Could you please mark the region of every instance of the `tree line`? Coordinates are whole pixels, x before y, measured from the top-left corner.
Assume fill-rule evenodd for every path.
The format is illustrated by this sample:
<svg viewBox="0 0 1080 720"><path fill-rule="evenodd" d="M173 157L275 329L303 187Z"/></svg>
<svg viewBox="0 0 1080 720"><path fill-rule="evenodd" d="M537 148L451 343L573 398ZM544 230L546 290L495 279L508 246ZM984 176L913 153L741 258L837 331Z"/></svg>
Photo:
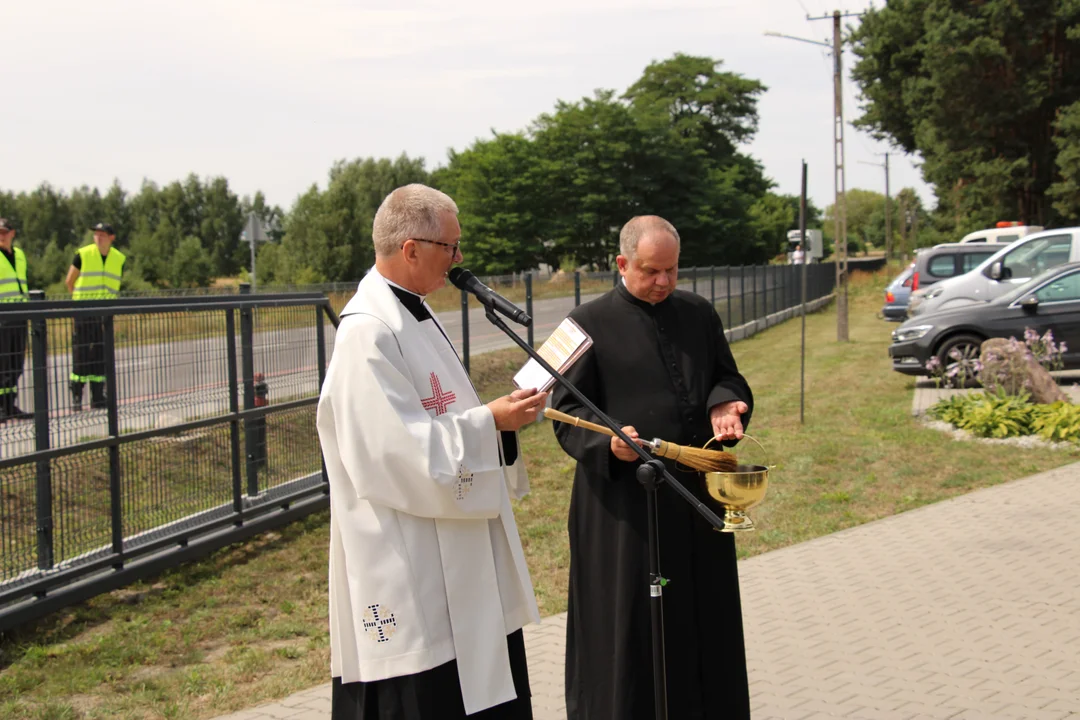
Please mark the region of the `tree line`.
<svg viewBox="0 0 1080 720"><path fill-rule="evenodd" d="M986 0L967 3L950 0L901 0L867 12L847 39L858 58L852 73L863 98L863 112L855 124L922 160L923 177L934 189L938 205L929 218L927 239L954 239L1002 220L1052 227L1080 222L1080 3L1075 0Z"/></svg>
<svg viewBox="0 0 1080 720"><path fill-rule="evenodd" d="M572 102L560 102L518 132L496 132L450 154L442 166L429 170L421 157L363 158L335 162L324 187L312 186L286 210L268 205L262 195L238 198L224 178L188 178L162 187L148 181L133 194L115 184L104 192L84 187L65 193L46 185L25 193L0 192L0 214L20 224L18 240L29 256L34 287L57 287L90 223L106 218L119 229L119 245L130 254L128 287L184 287L245 273L249 248L239 239L247 213L255 212L272 226L275 241L258 248L259 281L294 284L357 280L372 262L371 221L381 199L396 185L422 181L449 192L459 203L469 265L479 273L507 273L539 266L608 268L617 253L617 229L634 214L655 213L669 218L683 234L683 265L735 264L766 261L784 251L786 231L797 226L798 202L794 196L778 194L758 162L742 149L758 128L757 101L766 88L756 80L729 72L714 58L679 55L648 65L638 80L622 92L606 89ZM920 159L924 178L933 186L937 207L925 209L912 189L904 189L890 202L895 246L902 249L958 239L963 234L1007 219L1052 227L1080 221L1080 23L1080 0L984 1L906 0L868 11L845 40L858 58L852 72L864 105L855 124ZM885 246L883 196L854 189L847 194L849 251ZM810 209L809 227L821 226L831 244L834 208Z"/></svg>
<svg viewBox="0 0 1080 720"><path fill-rule="evenodd" d="M248 213L255 212L273 229L274 241L258 247L257 272L260 282L296 284L357 280L372 263L371 224L379 203L392 188L411 182L425 182L448 192L459 205L470 267L481 273L509 273L539 266L608 268L618 252L618 228L634 214L655 213L672 220L683 236L683 264L735 264L764 261L783 251L786 232L797 224L798 198L775 193L760 164L739 148L757 132L757 98L766 90L760 82L725 71L717 59L680 55L648 65L640 79L621 94L606 89L574 102L561 102L517 133L495 133L460 151L450 151L446 164L430 171L421 157L361 158L334 163L324 189L313 185L286 210L267 204L262 194L239 198L223 177L201 179L195 175L163 186L147 181L133 194L116 183L105 191L81 186L67 194L46 184L26 193L0 192L0 214L19 224L18 242L30 258L31 286L58 290L77 247L89 241L89 225L104 219L118 228L118 245L129 254L127 289L206 286L213 278L242 276L249 263L249 248L240 238ZM811 223L816 223L821 213L811 206Z"/></svg>

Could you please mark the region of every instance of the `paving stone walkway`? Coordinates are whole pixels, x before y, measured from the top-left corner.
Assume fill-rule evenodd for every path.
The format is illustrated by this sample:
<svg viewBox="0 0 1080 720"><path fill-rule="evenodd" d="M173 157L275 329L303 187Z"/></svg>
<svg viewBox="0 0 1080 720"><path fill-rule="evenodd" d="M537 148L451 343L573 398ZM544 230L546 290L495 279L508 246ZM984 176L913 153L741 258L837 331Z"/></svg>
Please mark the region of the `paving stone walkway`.
<svg viewBox="0 0 1080 720"><path fill-rule="evenodd" d="M1048 472L986 489L746 560L740 566L752 706L754 720L821 720L838 717L865 720L1080 720L1080 462ZM525 629L535 720L565 720L563 692L565 613ZM328 684L218 720L325 720L331 716Z"/></svg>

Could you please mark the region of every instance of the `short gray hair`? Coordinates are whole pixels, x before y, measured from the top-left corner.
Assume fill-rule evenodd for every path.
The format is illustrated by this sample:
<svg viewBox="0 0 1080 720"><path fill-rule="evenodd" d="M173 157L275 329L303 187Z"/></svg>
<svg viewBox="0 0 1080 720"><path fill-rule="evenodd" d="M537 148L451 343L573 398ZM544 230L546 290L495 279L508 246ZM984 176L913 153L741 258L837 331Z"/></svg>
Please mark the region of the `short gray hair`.
<svg viewBox="0 0 1080 720"><path fill-rule="evenodd" d="M650 232L665 232L671 235L676 242L677 246L681 246L680 236L672 224L659 216L651 215L647 216L636 216L626 223L620 231L620 254L632 260L636 255L638 244L642 237Z"/></svg>
<svg viewBox="0 0 1080 720"><path fill-rule="evenodd" d="M408 238L438 239L441 232L441 215L446 212L458 215L458 208L455 202L445 193L419 183L415 183L394 189L382 202L374 218L372 235L376 255L386 257L394 254Z"/></svg>

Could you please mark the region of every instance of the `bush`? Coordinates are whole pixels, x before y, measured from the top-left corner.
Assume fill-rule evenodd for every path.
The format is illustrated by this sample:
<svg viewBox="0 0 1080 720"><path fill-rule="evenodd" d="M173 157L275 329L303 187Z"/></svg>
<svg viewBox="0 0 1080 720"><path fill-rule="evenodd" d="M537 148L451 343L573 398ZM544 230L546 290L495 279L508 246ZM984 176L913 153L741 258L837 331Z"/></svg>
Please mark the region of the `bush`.
<svg viewBox="0 0 1080 720"><path fill-rule="evenodd" d="M1028 400L1028 395L1013 396L1000 392L995 394L983 393L975 393L955 396L939 402L929 409L928 414L961 429L967 430L979 437L1004 438L1031 434L1032 410L1034 406Z"/></svg>
<svg viewBox="0 0 1080 720"><path fill-rule="evenodd" d="M995 393L974 393L954 396L938 402L926 412L929 416L970 432L979 437L992 438L1001 438L1037 435L1047 441L1080 443L1080 405L1061 402L1045 405L1031 403L1026 393L1015 397L1000 390Z"/></svg>
<svg viewBox="0 0 1080 720"><path fill-rule="evenodd" d="M1032 408L1032 429L1042 438L1051 441L1063 441L1080 442L1080 405L1061 402L1057 402L1047 405L1037 405Z"/></svg>

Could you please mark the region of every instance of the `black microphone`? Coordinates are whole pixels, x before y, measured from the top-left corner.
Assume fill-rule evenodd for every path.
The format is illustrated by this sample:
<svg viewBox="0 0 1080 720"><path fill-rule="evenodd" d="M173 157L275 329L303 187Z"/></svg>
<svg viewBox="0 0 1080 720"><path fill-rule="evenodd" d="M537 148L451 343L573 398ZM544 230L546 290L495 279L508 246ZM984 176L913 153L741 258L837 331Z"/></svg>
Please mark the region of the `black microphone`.
<svg viewBox="0 0 1080 720"><path fill-rule="evenodd" d="M527 313L482 283L471 271L458 267L453 267L448 274L448 278L455 286L472 294L485 306L497 311L516 323L526 326L530 325L532 321Z"/></svg>

